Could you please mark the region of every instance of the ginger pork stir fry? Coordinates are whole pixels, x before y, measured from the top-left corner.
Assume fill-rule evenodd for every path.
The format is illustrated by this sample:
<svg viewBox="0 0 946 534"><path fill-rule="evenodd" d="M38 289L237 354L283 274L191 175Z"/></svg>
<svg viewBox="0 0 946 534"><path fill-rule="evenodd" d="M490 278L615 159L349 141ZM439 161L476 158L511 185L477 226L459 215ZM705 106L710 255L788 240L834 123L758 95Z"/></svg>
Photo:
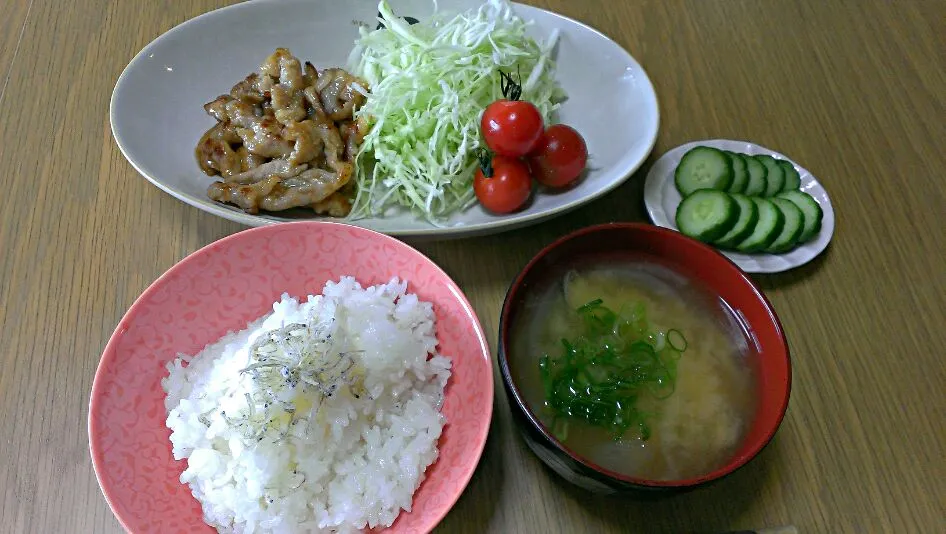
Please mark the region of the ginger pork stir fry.
<svg viewBox="0 0 946 534"><path fill-rule="evenodd" d="M208 175L222 177L208 188L208 196L214 200L235 205L252 214L263 210L273 212L307 206L319 214L342 217L350 213L355 154L367 131L367 123L354 120L354 113L366 100L367 84L342 69L332 68L319 71L309 62L303 64L286 49L279 48L260 65L260 72L251 74L233 87L229 94L220 96L204 106L205 111L219 122L201 137L196 149L196 155L201 169Z"/></svg>

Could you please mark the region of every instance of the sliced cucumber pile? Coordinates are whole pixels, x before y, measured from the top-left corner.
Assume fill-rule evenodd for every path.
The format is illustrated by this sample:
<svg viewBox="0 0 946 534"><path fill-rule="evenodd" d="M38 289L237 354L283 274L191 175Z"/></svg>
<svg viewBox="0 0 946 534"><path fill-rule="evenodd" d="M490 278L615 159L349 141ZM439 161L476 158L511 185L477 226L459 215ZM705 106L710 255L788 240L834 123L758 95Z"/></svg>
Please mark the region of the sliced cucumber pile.
<svg viewBox="0 0 946 534"><path fill-rule="evenodd" d="M791 162L766 155L749 155L702 146L697 146L686 153L675 171L675 185L684 198L676 210L676 225L683 234L723 249L749 253L779 254L788 252L813 239L820 232L823 212L817 201L810 195L799 190L801 183L799 172Z"/></svg>
<svg viewBox="0 0 946 534"><path fill-rule="evenodd" d="M747 164L747 169L749 173L749 178L746 189L742 192L748 196L759 196L765 193L767 186L767 173L766 168L757 158L750 156L745 156L744 158Z"/></svg>
<svg viewBox="0 0 946 534"><path fill-rule="evenodd" d="M721 150L706 146L696 146L688 151L682 158L675 171L675 185L684 198L699 189L712 189L753 196L774 197L781 193L799 189L801 184L799 173L791 162L766 155L751 155Z"/></svg>
<svg viewBox="0 0 946 534"><path fill-rule="evenodd" d="M732 249L741 243L753 233L757 226L759 219L759 208L752 198L738 193L734 193L730 195L738 203L739 215L737 221L728 232L715 241L720 247Z"/></svg>
<svg viewBox="0 0 946 534"><path fill-rule="evenodd" d="M823 212L817 201L807 193L797 191L790 191L780 194L779 198L791 201L802 211L804 223L803 229L798 239L799 242L806 242L810 240L820 231L823 216Z"/></svg>
<svg viewBox="0 0 946 534"><path fill-rule="evenodd" d="M735 250L746 253L764 252L780 235L785 222L785 216L775 204L765 198L753 197L752 199L758 209L759 215L758 222L754 227L752 233L734 246Z"/></svg>
<svg viewBox="0 0 946 534"><path fill-rule="evenodd" d="M804 225L804 216L800 209L793 203L787 200L780 198L774 198L770 200L774 204L784 216L784 223L781 232L765 250L766 252L775 253L781 253L786 252L794 248L803 229Z"/></svg>
<svg viewBox="0 0 946 534"><path fill-rule="evenodd" d="M754 157L759 159L766 169L767 188L763 194L766 197L772 197L783 191L785 186L785 178L784 169L778 164L778 160L768 155L759 155Z"/></svg>
<svg viewBox="0 0 946 534"><path fill-rule="evenodd" d="M783 170L785 174L785 181L782 192L787 192L800 189L801 184L800 175L792 163L785 160L776 160Z"/></svg>
<svg viewBox="0 0 946 534"><path fill-rule="evenodd" d="M676 222L682 233L702 241L711 242L726 235L738 220L740 215L740 208L736 201L727 193L710 189L703 189L695 192L684 199L676 213Z"/></svg>
<svg viewBox="0 0 946 534"><path fill-rule="evenodd" d="M741 154L730 152L725 152L730 161L733 171L733 180L727 191L731 193L743 193L748 185L749 175L746 161Z"/></svg>
<svg viewBox="0 0 946 534"><path fill-rule="evenodd" d="M675 171L675 185L685 198L699 189L709 189L725 191L733 184L733 169L730 158L721 151L710 147L698 146L687 152L682 158Z"/></svg>

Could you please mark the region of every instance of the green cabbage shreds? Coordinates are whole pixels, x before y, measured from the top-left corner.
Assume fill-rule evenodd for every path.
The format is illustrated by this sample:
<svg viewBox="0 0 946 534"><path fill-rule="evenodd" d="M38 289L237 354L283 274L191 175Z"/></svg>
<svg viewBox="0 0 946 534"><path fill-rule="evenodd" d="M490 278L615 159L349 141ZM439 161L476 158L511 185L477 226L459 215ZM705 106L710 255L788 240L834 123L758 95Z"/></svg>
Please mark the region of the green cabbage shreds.
<svg viewBox="0 0 946 534"><path fill-rule="evenodd" d="M352 70L371 86L366 104L357 112L358 119L367 120L370 129L359 150L356 179L358 187L352 217L376 216L397 205L408 209L434 223L475 203L472 181L477 163L475 152L481 145L479 122L484 108L501 97L500 70L521 76L522 98L535 104L547 122L564 95L554 80L554 65L550 55L558 36L553 33L542 45L526 35L529 24L514 14L507 0L489 0L478 9L451 16L440 12L412 26L394 14L386 0L378 5L384 27L373 31L364 26L352 54Z"/></svg>

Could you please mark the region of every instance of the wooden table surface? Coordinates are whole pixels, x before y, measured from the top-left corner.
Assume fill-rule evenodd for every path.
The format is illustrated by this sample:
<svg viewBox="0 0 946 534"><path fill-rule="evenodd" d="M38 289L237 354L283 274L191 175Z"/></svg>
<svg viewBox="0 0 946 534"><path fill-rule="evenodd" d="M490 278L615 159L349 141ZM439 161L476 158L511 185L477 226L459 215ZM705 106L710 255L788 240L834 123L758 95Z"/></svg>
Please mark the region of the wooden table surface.
<svg viewBox="0 0 946 534"><path fill-rule="evenodd" d="M727 0L532 0L602 30L634 54L651 76L661 102L662 126L652 157L622 188L582 209L541 225L491 237L417 245L463 286L494 343L501 300L512 277L539 248L566 232L597 222L644 220L641 196L645 172L658 155L689 140L724 137L750 140L790 155L818 176L830 194L839 218L833 244L819 259L787 274L756 277L777 309L790 339L795 378L789 410L775 441L747 468L714 486L663 501L644 503L590 496L559 481L524 446L512 426L505 394L498 388L494 422L482 462L463 496L438 530L444 532L700 532L793 524L802 532L943 532L946 525L946 224L946 5L942 0L883 1ZM221 0L134 1L130 0L6 0L0 30L0 407L0 532L104 533L121 531L97 486L88 453L87 415L90 387L102 348L123 313L146 286L186 254L243 228L178 202L140 177L121 155L110 133L107 103L118 75L137 51L172 26L228 2Z"/></svg>

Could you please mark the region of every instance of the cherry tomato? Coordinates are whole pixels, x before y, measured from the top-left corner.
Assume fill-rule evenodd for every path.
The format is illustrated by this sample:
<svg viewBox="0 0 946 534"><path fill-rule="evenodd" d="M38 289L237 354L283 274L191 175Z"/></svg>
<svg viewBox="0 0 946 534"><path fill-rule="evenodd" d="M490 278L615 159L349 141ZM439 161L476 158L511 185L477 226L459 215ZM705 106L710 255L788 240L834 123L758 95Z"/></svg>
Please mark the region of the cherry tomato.
<svg viewBox="0 0 946 534"><path fill-rule="evenodd" d="M546 130L536 150L529 155L529 164L531 172L538 182L550 187L557 188L568 186L580 176L586 165L588 154L586 144L581 135L572 127L562 124L555 124Z"/></svg>
<svg viewBox="0 0 946 534"><path fill-rule="evenodd" d="M519 159L496 155L490 160L488 165L484 165L476 172L473 185L475 193L479 201L487 210L500 214L510 213L522 207L530 197L532 188L532 183L527 164Z"/></svg>
<svg viewBox="0 0 946 534"><path fill-rule="evenodd" d="M499 155L513 157L521 157L525 156L534 150L542 136L544 127L542 117L537 108L530 102L514 100L499 100L489 105L484 112L481 121L481 129L486 145L494 152Z"/></svg>

